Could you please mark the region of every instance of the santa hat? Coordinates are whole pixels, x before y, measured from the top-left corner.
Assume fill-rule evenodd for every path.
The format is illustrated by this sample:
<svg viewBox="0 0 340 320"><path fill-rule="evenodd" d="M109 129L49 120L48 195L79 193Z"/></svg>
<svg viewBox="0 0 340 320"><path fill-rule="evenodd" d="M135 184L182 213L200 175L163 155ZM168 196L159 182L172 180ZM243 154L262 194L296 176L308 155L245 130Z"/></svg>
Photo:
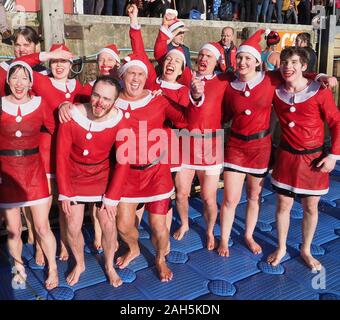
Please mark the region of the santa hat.
<svg viewBox="0 0 340 320"><path fill-rule="evenodd" d="M186 31L189 29L185 28L185 25L181 20L177 19L173 19L175 20L171 23L172 24L168 26L169 31L173 33L176 29L181 28L184 30L182 31Z"/></svg>
<svg viewBox="0 0 340 320"><path fill-rule="evenodd" d="M210 42L205 44L200 48L199 52L200 51L202 51L204 49L211 51L214 55L218 62L221 56L221 51L223 48L216 42Z"/></svg>
<svg viewBox="0 0 340 320"><path fill-rule="evenodd" d="M31 82L33 85L33 71L32 69L26 62L22 61L15 61L10 64L7 71L7 75L6 80L8 84L9 80L9 74L11 69L16 66L19 65L23 67L28 71L30 75Z"/></svg>
<svg viewBox="0 0 340 320"><path fill-rule="evenodd" d="M147 77L148 75L148 69L146 64L141 56L132 53L125 57L122 61L123 64L122 65L119 69L119 76L122 77L129 67L136 66L140 67L146 74Z"/></svg>
<svg viewBox="0 0 340 320"><path fill-rule="evenodd" d="M111 44L109 45L108 45L104 48L103 48L98 52L97 57L102 53L104 52L109 54L119 63L120 63L119 52L115 44Z"/></svg>
<svg viewBox="0 0 340 320"><path fill-rule="evenodd" d="M69 48L65 45L65 43L60 44L56 43L52 44L52 45L50 49L50 51L53 51L61 48L62 50L66 51L71 52ZM68 60L72 63L74 61L71 59Z"/></svg>
<svg viewBox="0 0 340 320"><path fill-rule="evenodd" d="M266 31L263 29L261 29L255 32L255 33L242 43L240 47L238 48L237 53L238 54L243 52L248 53L252 55L260 62L261 62L261 55L262 49L260 45L261 39L261 35Z"/></svg>
<svg viewBox="0 0 340 320"><path fill-rule="evenodd" d="M184 65L186 65L186 59L184 51L181 47L176 47L178 48L171 49L171 50L167 52L166 57L171 54L176 54L181 57L181 58L183 61Z"/></svg>

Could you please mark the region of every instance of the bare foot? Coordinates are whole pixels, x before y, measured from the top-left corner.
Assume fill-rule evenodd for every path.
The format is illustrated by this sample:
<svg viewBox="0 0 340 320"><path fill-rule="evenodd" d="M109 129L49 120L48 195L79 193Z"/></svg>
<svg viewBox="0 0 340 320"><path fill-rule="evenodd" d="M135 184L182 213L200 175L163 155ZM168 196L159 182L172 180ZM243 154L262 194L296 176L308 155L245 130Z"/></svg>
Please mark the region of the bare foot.
<svg viewBox="0 0 340 320"><path fill-rule="evenodd" d="M69 275L67 277L67 283L71 286L75 285L79 280L81 273L83 273L85 271L85 267L84 265L78 266L80 265L76 265Z"/></svg>
<svg viewBox="0 0 340 320"><path fill-rule="evenodd" d="M162 260L156 260L155 265L159 273L159 275L161 282L166 282L171 281L173 277L173 273L172 272L168 267L164 259L160 259Z"/></svg>
<svg viewBox="0 0 340 320"><path fill-rule="evenodd" d="M308 252L301 251L300 254L302 258L307 265L308 267L312 269L312 271L320 271L322 268L322 264L316 259Z"/></svg>
<svg viewBox="0 0 340 320"><path fill-rule="evenodd" d="M252 238L245 238L245 242L247 246L253 254L257 255L262 253L262 249L260 245L251 237Z"/></svg>
<svg viewBox="0 0 340 320"><path fill-rule="evenodd" d="M109 268L111 269L106 269L106 273L109 280L110 285L115 286L113 287L118 287L122 285L123 283L123 281L122 280L114 269L115 268Z"/></svg>
<svg viewBox="0 0 340 320"><path fill-rule="evenodd" d="M20 285L25 284L27 279L27 275L25 271L25 267L23 265L17 264L15 266L15 270L12 271L13 275L13 280L20 288Z"/></svg>
<svg viewBox="0 0 340 320"><path fill-rule="evenodd" d="M97 252L102 251L103 251L103 248L101 242L102 241L94 240L93 244L94 248Z"/></svg>
<svg viewBox="0 0 340 320"><path fill-rule="evenodd" d="M61 247L60 255L59 256L59 260L62 261L67 261L69 258L69 254L67 248L66 249L65 245L62 244Z"/></svg>
<svg viewBox="0 0 340 320"><path fill-rule="evenodd" d="M35 257L35 263L40 266L44 266L45 264L45 258L42 250L39 245L39 249L37 249L36 248ZM36 247L38 248L38 246Z"/></svg>
<svg viewBox="0 0 340 320"><path fill-rule="evenodd" d="M207 234L206 237L207 237L207 241L206 246L207 244L207 250L212 251L210 250L214 250L216 245L215 242L215 238L213 234Z"/></svg>
<svg viewBox="0 0 340 320"><path fill-rule="evenodd" d="M130 250L124 255L120 257L117 258L116 265L121 269L123 269L127 267L130 262L134 259L139 256L140 252L139 248L138 250L134 251Z"/></svg>
<svg viewBox="0 0 340 320"><path fill-rule="evenodd" d="M276 251L269 255L267 259L267 263L271 264L272 266L276 266L280 263L282 259L285 255L286 253L286 249L279 249L279 247Z"/></svg>
<svg viewBox="0 0 340 320"><path fill-rule="evenodd" d="M45 284L47 290L51 290L58 286L58 284L59 282L57 269L51 269L53 270L49 270L48 278L46 279Z"/></svg>
<svg viewBox="0 0 340 320"><path fill-rule="evenodd" d="M221 240L218 248L217 251L219 255L225 257L229 257L229 250L228 241Z"/></svg>
<svg viewBox="0 0 340 320"><path fill-rule="evenodd" d="M173 237L176 240L181 240L189 230L189 227L186 225L181 225L181 227L180 227L174 232Z"/></svg>

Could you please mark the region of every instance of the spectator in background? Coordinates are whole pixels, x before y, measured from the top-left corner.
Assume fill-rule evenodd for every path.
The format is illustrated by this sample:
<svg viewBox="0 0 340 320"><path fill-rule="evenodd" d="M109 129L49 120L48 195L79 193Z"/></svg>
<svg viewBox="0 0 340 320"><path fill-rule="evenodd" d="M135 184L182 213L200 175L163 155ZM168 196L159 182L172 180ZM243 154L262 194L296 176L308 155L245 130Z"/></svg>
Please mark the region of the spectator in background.
<svg viewBox="0 0 340 320"><path fill-rule="evenodd" d="M277 23L282 24L283 22L282 14L282 10L283 0L269 0L269 5L267 13L267 22L272 22L273 14L274 12L275 14ZM274 10L275 8L275 12Z"/></svg>
<svg viewBox="0 0 340 320"><path fill-rule="evenodd" d="M263 51L262 52L261 57L263 65L263 69L266 71L271 71L279 68L280 66L280 53L276 51L277 45L280 41L280 37L278 33L275 31L270 31L266 37L266 42L267 46L265 50Z"/></svg>
<svg viewBox="0 0 340 320"><path fill-rule="evenodd" d="M219 51L222 53L221 56L219 63L219 69L223 72L227 72L229 71L234 72L234 71L236 67L236 58L237 48L234 44L233 39L234 41L234 29L231 27L226 27L222 29L221 35L221 39L218 43L220 44L223 49Z"/></svg>
<svg viewBox="0 0 340 320"><path fill-rule="evenodd" d="M2 37L2 42L6 44L11 45L11 35L12 35L8 25L6 14L5 10L4 5L5 0L0 0L0 33Z"/></svg>
<svg viewBox="0 0 340 320"><path fill-rule="evenodd" d="M171 8L171 0L145 0L146 4L146 10L148 14L149 17L163 17L165 13L166 9Z"/></svg>
<svg viewBox="0 0 340 320"><path fill-rule="evenodd" d="M205 14L205 4L203 0L184 0L186 1L179 0L175 0L177 11L178 9L178 17L181 19L189 19L190 11L194 9L195 9L201 12L201 14Z"/></svg>
<svg viewBox="0 0 340 320"><path fill-rule="evenodd" d="M295 46L302 47L308 52L309 56L309 61L307 65L307 69L306 72L314 72L316 71L317 57L316 53L312 47L311 41L311 37L309 33L303 32L305 33L299 33L296 38L295 42Z"/></svg>
<svg viewBox="0 0 340 320"><path fill-rule="evenodd" d="M298 18L299 24L308 25L312 24L311 23L311 17L310 13L311 9L311 1L309 0L301 0L298 6L297 5L298 13Z"/></svg>
<svg viewBox="0 0 340 320"><path fill-rule="evenodd" d="M95 15L99 15L102 13L104 6L104 0L84 0L83 7L84 5L84 14Z"/></svg>
<svg viewBox="0 0 340 320"><path fill-rule="evenodd" d="M256 22L256 17L257 17L256 13L257 9L257 0L241 0L240 7L241 5L241 21L254 22Z"/></svg>
<svg viewBox="0 0 340 320"><path fill-rule="evenodd" d="M298 0L283 0L282 13L283 11L284 19L284 23L291 24L298 24L298 17L297 12L298 14L297 7L300 1Z"/></svg>
<svg viewBox="0 0 340 320"><path fill-rule="evenodd" d="M257 21L260 22L268 22L267 18L267 14L270 0L258 0L257 9Z"/></svg>
<svg viewBox="0 0 340 320"><path fill-rule="evenodd" d="M104 12L103 10L104 15L110 15L110 16L114 15L118 16L122 16L124 15L124 11L126 4L126 0L104 0Z"/></svg>
<svg viewBox="0 0 340 320"><path fill-rule="evenodd" d="M336 22L337 20L336 25L340 25L340 0L336 0Z"/></svg>

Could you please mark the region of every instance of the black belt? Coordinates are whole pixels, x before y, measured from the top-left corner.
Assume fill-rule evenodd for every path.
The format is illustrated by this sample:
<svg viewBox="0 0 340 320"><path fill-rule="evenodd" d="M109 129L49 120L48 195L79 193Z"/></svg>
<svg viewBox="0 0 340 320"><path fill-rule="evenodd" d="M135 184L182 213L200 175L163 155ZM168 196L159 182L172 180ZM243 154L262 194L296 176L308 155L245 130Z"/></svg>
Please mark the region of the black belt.
<svg viewBox="0 0 340 320"><path fill-rule="evenodd" d="M23 156L27 156L39 153L39 147L37 147L33 149L17 150L0 150L0 156L18 156L16 157Z"/></svg>
<svg viewBox="0 0 340 320"><path fill-rule="evenodd" d="M206 133L202 133L188 132L188 134L181 134L181 132L180 131L179 136L188 136L196 138L212 138L216 137L220 135L222 136L224 133L219 132L215 131L216 132Z"/></svg>
<svg viewBox="0 0 340 320"><path fill-rule="evenodd" d="M321 146L313 149L309 149L299 150L295 149L288 144L286 143L281 142L279 146L284 150L289 152L293 154L303 155L306 154L313 154L319 152L324 151L325 147L324 145Z"/></svg>
<svg viewBox="0 0 340 320"><path fill-rule="evenodd" d="M145 165L130 165L131 170L132 169L139 170L144 170L153 166L159 163L164 156L166 154L163 152L161 156L150 163Z"/></svg>
<svg viewBox="0 0 340 320"><path fill-rule="evenodd" d="M239 134L231 130L230 131L230 135L244 141L249 141L258 139L266 137L270 132L270 129L266 129L266 130L261 131L257 133L248 136L240 134Z"/></svg>

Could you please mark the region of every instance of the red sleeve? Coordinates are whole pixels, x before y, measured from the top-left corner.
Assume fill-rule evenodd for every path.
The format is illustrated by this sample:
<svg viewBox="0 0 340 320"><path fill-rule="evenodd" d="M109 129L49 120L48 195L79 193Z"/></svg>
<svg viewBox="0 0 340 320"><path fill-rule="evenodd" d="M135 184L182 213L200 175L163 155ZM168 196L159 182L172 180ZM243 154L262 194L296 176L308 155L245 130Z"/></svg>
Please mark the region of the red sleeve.
<svg viewBox="0 0 340 320"><path fill-rule="evenodd" d="M321 93L319 102L320 104L321 113L323 114L324 118L328 125L330 130L331 140L331 151L330 153L335 160L340 160L340 112L334 101L332 93L329 89L324 88L320 89Z"/></svg>
<svg viewBox="0 0 340 320"><path fill-rule="evenodd" d="M190 68L186 66L181 76L178 81L181 84L189 88L190 88L191 79L192 77L192 73Z"/></svg>
<svg viewBox="0 0 340 320"><path fill-rule="evenodd" d="M168 49L168 46L167 41L172 38L170 37L171 33L166 27L162 26L159 31L158 35L155 42L154 49L154 56L158 63L162 64L164 58L167 53Z"/></svg>
<svg viewBox="0 0 340 320"><path fill-rule="evenodd" d="M105 194L103 198L103 203L109 205L113 206L117 206L121 197L123 191L123 187L128 175L130 168L130 164L120 159L119 160L119 156L117 152L122 145L126 143L125 141L114 141L114 145L116 152L116 163L107 189ZM122 119L118 127L117 131L124 129L130 130L127 119Z"/></svg>
<svg viewBox="0 0 340 320"><path fill-rule="evenodd" d="M27 55L26 55L16 59L12 62L20 61L24 61L25 62L32 67L36 65L41 63L40 57L40 53L35 53Z"/></svg>
<svg viewBox="0 0 340 320"><path fill-rule="evenodd" d="M222 112L222 123L226 123L233 119L233 113L231 109L230 104L227 102L231 100L230 99L228 92L228 86L224 94L223 102L222 107L223 105Z"/></svg>
<svg viewBox="0 0 340 320"><path fill-rule="evenodd" d="M6 95L5 89L7 73L1 66L0 69L0 95L1 97Z"/></svg>
<svg viewBox="0 0 340 320"><path fill-rule="evenodd" d="M43 115L44 121L44 125L51 135L55 132L56 126L52 110L44 100L43 99L41 104Z"/></svg>
<svg viewBox="0 0 340 320"><path fill-rule="evenodd" d="M56 161L57 165L56 170L56 175L58 187L59 195L59 200L66 200L74 195L71 183L69 174L71 171L69 160L71 150L72 142L72 121L65 123L60 124L58 129L57 136L57 140Z"/></svg>
<svg viewBox="0 0 340 320"><path fill-rule="evenodd" d="M84 85L80 91L76 96L74 100L75 103L87 103L91 100L90 99L92 92L93 86L89 83L88 83Z"/></svg>
<svg viewBox="0 0 340 320"><path fill-rule="evenodd" d="M161 103L165 104L166 105L165 110L166 118L170 120L174 125L177 128L185 128L188 126L187 119L185 115L185 110L177 104L165 98Z"/></svg>

